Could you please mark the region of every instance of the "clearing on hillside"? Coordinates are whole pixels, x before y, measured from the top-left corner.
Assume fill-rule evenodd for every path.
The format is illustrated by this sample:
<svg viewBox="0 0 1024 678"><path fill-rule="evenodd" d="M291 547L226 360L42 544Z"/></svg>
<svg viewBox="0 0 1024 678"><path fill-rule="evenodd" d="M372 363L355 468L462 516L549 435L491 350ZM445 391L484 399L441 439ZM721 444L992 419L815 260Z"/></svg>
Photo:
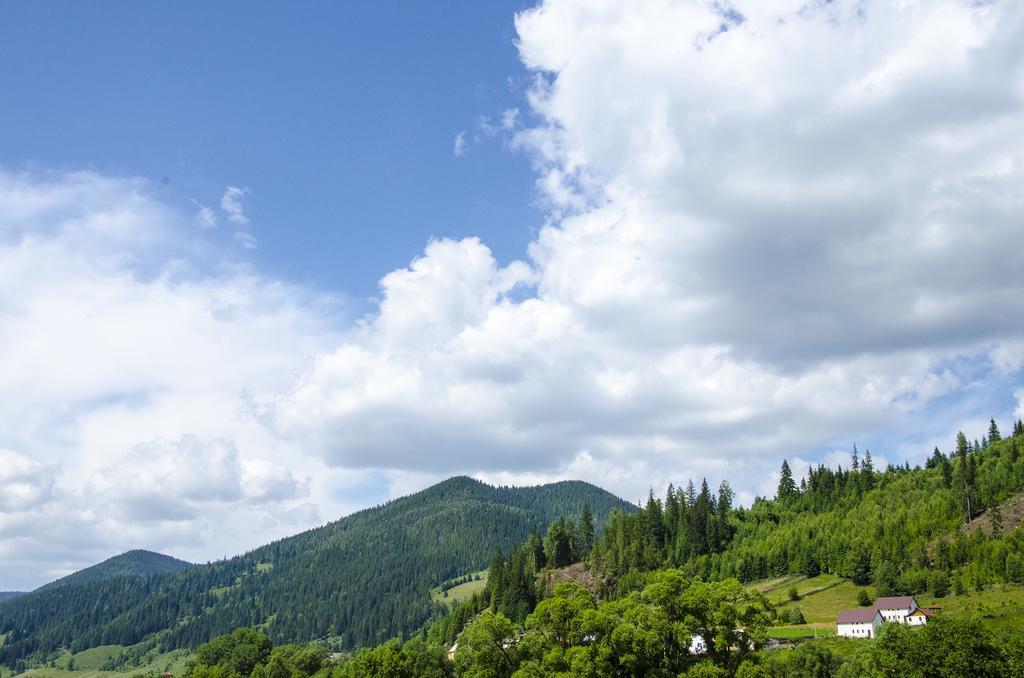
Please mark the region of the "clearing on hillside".
<svg viewBox="0 0 1024 678"><path fill-rule="evenodd" d="M470 574L471 580L467 582L445 589L441 587L437 587L431 590L431 596L434 601L443 603L450 607L470 598L476 593L482 591L486 586L489 572L484 570Z"/></svg>

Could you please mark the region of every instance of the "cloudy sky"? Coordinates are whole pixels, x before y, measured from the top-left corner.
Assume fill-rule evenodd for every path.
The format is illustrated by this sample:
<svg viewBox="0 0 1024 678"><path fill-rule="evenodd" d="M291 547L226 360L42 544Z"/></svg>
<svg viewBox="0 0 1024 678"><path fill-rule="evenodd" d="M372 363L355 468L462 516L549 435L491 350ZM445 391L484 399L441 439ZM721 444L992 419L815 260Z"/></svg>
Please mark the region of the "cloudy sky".
<svg viewBox="0 0 1024 678"><path fill-rule="evenodd" d="M149 548L198 562L230 555L460 473L515 485L581 477L631 499L691 478L730 479L743 501L771 492L779 462L844 461L854 442L881 461L919 463L936 444L948 450L958 428L980 438L990 415L1008 427L1024 410L1024 7L1010 0L770 2L547 0L541 3L348 3L344 6L21 3L0 9L0 272L0 589L27 589L128 548Z"/></svg>

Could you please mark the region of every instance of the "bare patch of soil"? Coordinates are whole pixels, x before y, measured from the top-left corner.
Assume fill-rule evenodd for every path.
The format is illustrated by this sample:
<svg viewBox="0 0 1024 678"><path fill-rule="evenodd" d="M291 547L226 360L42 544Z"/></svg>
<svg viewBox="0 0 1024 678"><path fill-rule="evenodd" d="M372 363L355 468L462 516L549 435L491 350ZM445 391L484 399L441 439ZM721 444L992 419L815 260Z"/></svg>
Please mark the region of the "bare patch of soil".
<svg viewBox="0 0 1024 678"><path fill-rule="evenodd" d="M1000 504L1000 511L1002 515L1002 524L1001 533L1006 534L1024 522L1024 494L1011 498ZM988 533L992 533L993 523L990 509L970 522L959 527L962 533L970 535L979 530Z"/></svg>

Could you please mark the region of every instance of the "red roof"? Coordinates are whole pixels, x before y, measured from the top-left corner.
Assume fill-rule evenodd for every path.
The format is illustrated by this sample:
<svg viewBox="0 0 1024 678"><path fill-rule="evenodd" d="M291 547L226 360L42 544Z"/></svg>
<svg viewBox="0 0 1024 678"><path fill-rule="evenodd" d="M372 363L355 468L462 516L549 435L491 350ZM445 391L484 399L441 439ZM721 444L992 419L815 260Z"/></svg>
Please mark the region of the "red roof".
<svg viewBox="0 0 1024 678"><path fill-rule="evenodd" d="M874 608L880 610L905 609L909 609L913 606L914 596L899 596L897 597L880 597L875 600L874 604Z"/></svg>
<svg viewBox="0 0 1024 678"><path fill-rule="evenodd" d="M878 611L873 608L855 608L855 609L840 610L836 623L869 623L873 622Z"/></svg>

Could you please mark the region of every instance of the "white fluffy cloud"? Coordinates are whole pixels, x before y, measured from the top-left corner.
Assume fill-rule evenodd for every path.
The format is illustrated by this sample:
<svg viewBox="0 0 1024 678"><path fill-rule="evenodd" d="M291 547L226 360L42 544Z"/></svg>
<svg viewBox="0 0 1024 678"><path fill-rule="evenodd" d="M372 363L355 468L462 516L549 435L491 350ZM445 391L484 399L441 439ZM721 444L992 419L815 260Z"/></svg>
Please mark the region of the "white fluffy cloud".
<svg viewBox="0 0 1024 678"><path fill-rule="evenodd" d="M381 307L337 349L318 358L292 392L264 404L264 418L282 435L303 440L335 464L442 472L474 469L487 477L514 480L584 475L631 496L649 486L692 475L730 476L751 492L782 457L883 428L964 386L964 376L947 364L961 356L988 365L1009 364L1009 346L1022 337L1024 255L1017 245L1024 233L1024 12L1017 3L931 2L738 3L548 0L516 18L522 61L538 76L529 98L537 124L518 132L516 144L533 155L551 220L529 248L529 261L502 268L478 240L434 243L411 267L383 278Z"/></svg>
<svg viewBox="0 0 1024 678"><path fill-rule="evenodd" d="M1 589L40 585L43 572L52 577L134 546L166 550L181 557L203 559L237 551L297 529L288 516L317 518L316 510L300 509L314 492L304 478L321 473L324 465L268 434L249 412L252 399L287 387L311 355L330 346L338 309L334 299L263 277L199 239L191 215L155 199L146 181L105 177L89 172L53 175L0 173L0 374L0 450L0 472L0 561L5 564ZM345 509L325 501L328 516Z"/></svg>
<svg viewBox="0 0 1024 678"><path fill-rule="evenodd" d="M158 521L189 521L201 518L211 505L225 506L246 501L256 503L284 501L301 498L308 494L308 481L298 481L287 467L262 459L242 458L234 442L226 439L201 440L194 435L185 435L174 441L160 439L136 445L131 451L93 474L89 489L91 495L102 497L108 506L121 512L125 519L133 522Z"/></svg>
<svg viewBox="0 0 1024 678"><path fill-rule="evenodd" d="M0 512L10 512L26 510L43 503L49 499L54 485L54 470L10 450L0 449Z"/></svg>

